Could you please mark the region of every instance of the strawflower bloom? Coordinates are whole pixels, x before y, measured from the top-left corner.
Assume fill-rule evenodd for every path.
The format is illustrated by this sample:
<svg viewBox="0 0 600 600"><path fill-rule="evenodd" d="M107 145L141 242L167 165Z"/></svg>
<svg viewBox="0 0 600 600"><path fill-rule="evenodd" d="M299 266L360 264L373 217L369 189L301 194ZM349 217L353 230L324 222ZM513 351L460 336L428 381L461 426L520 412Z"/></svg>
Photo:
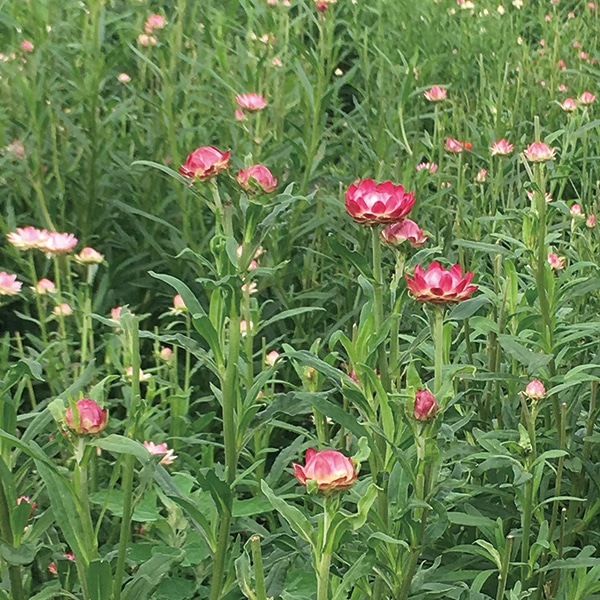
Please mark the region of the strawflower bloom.
<svg viewBox="0 0 600 600"><path fill-rule="evenodd" d="M271 193L276 189L277 183L277 179L275 178L267 167L261 164L257 164L245 169L241 169L236 176L236 180L243 189L250 191L258 190L264 193Z"/></svg>
<svg viewBox="0 0 600 600"><path fill-rule="evenodd" d="M203 181L216 175L229 167L230 151L222 152L214 146L207 146L198 148L189 154L185 162L179 169L180 174L185 177L194 178L200 181Z"/></svg>
<svg viewBox="0 0 600 600"><path fill-rule="evenodd" d="M50 293L51 294L56 293L56 286L54 282L46 278L41 278L37 283L32 289L36 294L43 295Z"/></svg>
<svg viewBox="0 0 600 600"><path fill-rule="evenodd" d="M492 156L498 155L499 156L506 156L512 153L514 149L514 145L505 139L503 138L493 142L490 147L490 152Z"/></svg>
<svg viewBox="0 0 600 600"><path fill-rule="evenodd" d="M73 414L72 406L68 406L65 416L65 420L69 428L75 433L79 435L98 434L104 430L108 421L108 413L107 409L103 409L92 399L84 398L76 402L76 407L78 414L78 420Z"/></svg>
<svg viewBox="0 0 600 600"><path fill-rule="evenodd" d="M574 203L570 208L570 213L573 218L585 217L585 215L584 215L581 207L578 203Z"/></svg>
<svg viewBox="0 0 600 600"><path fill-rule="evenodd" d="M47 230L38 228L31 226L27 226L22 228L16 228L16 231L7 234L7 239L12 245L21 250L34 249L41 249L46 242L50 234Z"/></svg>
<svg viewBox="0 0 600 600"><path fill-rule="evenodd" d="M58 572L57 567L54 561L49 564L47 569L52 575L57 576ZM75 562L75 555L70 552L63 554L64 558L65 558L73 562Z"/></svg>
<svg viewBox="0 0 600 600"><path fill-rule="evenodd" d="M417 248L425 244L428 238L420 227L413 221L409 219L403 219L402 221L395 223L389 225L382 230L380 235L382 240L386 245L397 246L408 241L412 248Z"/></svg>
<svg viewBox="0 0 600 600"><path fill-rule="evenodd" d="M565 268L566 258L558 256L556 253L549 253L547 257L548 262L553 270L561 270Z"/></svg>
<svg viewBox="0 0 600 600"><path fill-rule="evenodd" d="M546 203L549 203L553 201L553 199L550 193L546 192L544 196L545 198ZM526 192L527 196L530 201L533 201L535 193L535 192L530 190Z"/></svg>
<svg viewBox="0 0 600 600"><path fill-rule="evenodd" d="M487 180L487 170L483 167L477 174L475 178L476 183L482 184L486 182Z"/></svg>
<svg viewBox="0 0 600 600"><path fill-rule="evenodd" d="M424 92L424 95L427 100L431 102L439 102L445 100L447 97L447 90L436 85Z"/></svg>
<svg viewBox="0 0 600 600"><path fill-rule="evenodd" d="M525 158L530 162L545 162L554 158L556 153L556 148L551 148L546 144L542 142L532 142L523 152Z"/></svg>
<svg viewBox="0 0 600 600"><path fill-rule="evenodd" d="M346 209L352 218L357 222L367 225L392 223L402 220L409 213L415 201L414 192L406 192L402 185L395 186L391 181L377 184L371 179L359 181L350 185L345 195Z"/></svg>
<svg viewBox="0 0 600 600"><path fill-rule="evenodd" d="M25 52L33 52L34 48L34 44L31 41L27 40L23 40L20 45L21 49Z"/></svg>
<svg viewBox="0 0 600 600"><path fill-rule="evenodd" d="M524 394L529 398L534 400L538 400L544 398L546 394L545 388L543 384L540 380L534 379L527 384Z"/></svg>
<svg viewBox="0 0 600 600"><path fill-rule="evenodd" d="M444 269L438 262L434 260L424 273L420 265L415 266L413 277L405 275L408 289L415 299L420 302L445 303L459 302L468 299L479 287L471 284L474 273L469 271L463 275L460 265L455 264L448 270Z"/></svg>
<svg viewBox="0 0 600 600"><path fill-rule="evenodd" d="M69 316L73 314L73 310L71 306L67 303L63 302L53 308L52 313L56 316Z"/></svg>
<svg viewBox="0 0 600 600"><path fill-rule="evenodd" d="M138 379L140 382L144 382L150 380L152 376L152 375L148 373L144 373L142 369L140 368L138 372ZM125 375L128 380L131 380L133 376L133 368L134 367L130 366L125 370Z"/></svg>
<svg viewBox="0 0 600 600"><path fill-rule="evenodd" d="M472 150L472 144L469 142L463 142L453 138L447 138L445 142L445 148L448 152L455 153L460 153L464 150Z"/></svg>
<svg viewBox="0 0 600 600"><path fill-rule="evenodd" d="M278 359L279 359L280 355L276 350L272 350L266 355L265 360L265 364L268 366L274 366Z"/></svg>
<svg viewBox="0 0 600 600"><path fill-rule="evenodd" d="M358 471L352 460L337 450L325 450L319 451L309 448L306 452L304 466L292 462L295 477L303 486L307 486L307 481L314 481L319 491L329 492L350 487L356 480L358 476Z"/></svg>
<svg viewBox="0 0 600 600"><path fill-rule="evenodd" d="M147 451L152 455L164 455L160 462L163 465L169 465L173 463L178 457L174 453L174 449L168 449L167 443L156 444L153 442L144 441L143 444Z"/></svg>
<svg viewBox="0 0 600 600"><path fill-rule="evenodd" d="M131 77L127 73L123 72L119 74L117 78L120 83L128 83L131 81Z"/></svg>
<svg viewBox="0 0 600 600"><path fill-rule="evenodd" d="M50 232L47 237L47 239L38 247L48 255L55 255L70 252L77 245L78 241L74 235L70 233L66 233Z"/></svg>
<svg viewBox="0 0 600 600"><path fill-rule="evenodd" d="M104 259L104 255L97 251L91 247L84 247L79 254L75 255L74 257L77 262L83 264L100 264Z"/></svg>
<svg viewBox="0 0 600 600"><path fill-rule="evenodd" d="M416 171L419 172L423 170L427 170L430 174L434 174L436 173L438 169L438 165L435 163L423 162L416 165Z"/></svg>
<svg viewBox="0 0 600 600"><path fill-rule="evenodd" d="M159 14L151 14L147 19L144 25L144 30L147 34L151 34L155 29L163 29L166 25L166 18Z"/></svg>
<svg viewBox="0 0 600 600"><path fill-rule="evenodd" d="M235 110L234 116L236 121L247 121L248 119L247 115L245 114L243 110L239 108Z"/></svg>
<svg viewBox="0 0 600 600"><path fill-rule="evenodd" d="M254 93L247 93L243 94L237 95L235 99L238 105L243 109L250 111L259 111L264 109L267 105L267 101L262 95Z"/></svg>
<svg viewBox="0 0 600 600"><path fill-rule="evenodd" d="M111 308L111 319L114 321L118 321L120 317L122 309L122 306L119 306Z"/></svg>
<svg viewBox="0 0 600 600"><path fill-rule="evenodd" d="M156 46L158 42L157 38L154 36L143 33L138 35L137 40L139 44L145 47Z"/></svg>
<svg viewBox="0 0 600 600"><path fill-rule="evenodd" d="M175 295L173 299L173 303L172 312L175 314L180 314L187 310L187 308L185 304L181 295L177 294L178 295Z"/></svg>
<svg viewBox="0 0 600 600"><path fill-rule="evenodd" d="M172 360L173 356L173 350L169 347L164 346L166 347L161 348L159 355L160 359L166 362L170 362Z"/></svg>
<svg viewBox="0 0 600 600"><path fill-rule="evenodd" d="M592 228L594 228L596 224L596 218L594 214L590 214L587 219L586 222L586 226L591 229Z"/></svg>
<svg viewBox="0 0 600 600"><path fill-rule="evenodd" d="M330 4L334 4L338 1L336 0L315 0L317 10L320 12L325 12L327 11Z"/></svg>
<svg viewBox="0 0 600 600"><path fill-rule="evenodd" d="M579 103L583 105L591 105L596 100L596 96L592 93L588 91L584 91L580 96L579 99Z"/></svg>
<svg viewBox="0 0 600 600"><path fill-rule="evenodd" d="M413 410L413 418L416 420L425 422L430 421L434 418L439 408L437 400L433 394L428 389L421 389L416 392Z"/></svg>
<svg viewBox="0 0 600 600"><path fill-rule="evenodd" d="M6 272L2 271L0 274L0 295L13 296L18 294L21 290L22 282L18 281L16 274L10 274Z"/></svg>
<svg viewBox="0 0 600 600"><path fill-rule="evenodd" d="M22 160L26 158L26 154L24 145L19 139L14 140L6 146L6 152L14 158Z"/></svg>
<svg viewBox="0 0 600 600"><path fill-rule="evenodd" d="M577 105L576 101L572 98L567 98L562 102L561 107L565 112L572 112L576 110L577 109Z"/></svg>

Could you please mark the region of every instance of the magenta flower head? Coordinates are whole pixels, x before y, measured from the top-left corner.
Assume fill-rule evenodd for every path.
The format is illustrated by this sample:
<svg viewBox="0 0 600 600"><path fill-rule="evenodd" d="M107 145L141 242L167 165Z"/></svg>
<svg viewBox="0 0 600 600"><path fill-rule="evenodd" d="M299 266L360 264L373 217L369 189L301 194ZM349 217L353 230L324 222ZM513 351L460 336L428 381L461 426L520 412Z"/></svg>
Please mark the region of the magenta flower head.
<svg viewBox="0 0 600 600"><path fill-rule="evenodd" d="M544 398L546 394L545 388L543 384L540 380L534 379L527 384L524 394L529 398L533 400L538 400Z"/></svg>
<svg viewBox="0 0 600 600"><path fill-rule="evenodd" d="M412 280L409 275L405 275L408 289L416 301L442 304L458 302L467 299L479 288L475 285L470 285L473 277L473 272L468 272L463 275L460 265L455 264L448 270L444 269L438 262L433 261L425 272L419 264L415 267Z"/></svg>
<svg viewBox="0 0 600 600"><path fill-rule="evenodd" d="M579 103L585 106L590 105L596 100L596 97L592 92L586 91L580 95L579 99Z"/></svg>
<svg viewBox="0 0 600 600"><path fill-rule="evenodd" d="M566 257L561 257L555 253L548 253L547 259L550 266L553 270L560 270L564 269L566 261Z"/></svg>
<svg viewBox="0 0 600 600"><path fill-rule="evenodd" d="M490 147L490 152L492 156L496 155L501 156L506 156L512 153L514 149L514 145L505 139L503 138L492 143Z"/></svg>
<svg viewBox="0 0 600 600"><path fill-rule="evenodd" d="M414 204L415 200L414 192L406 192L402 185L395 185L390 181L377 184L371 179L366 179L354 183L349 186L345 196L347 211L356 222L366 225L395 223L406 217Z"/></svg>
<svg viewBox="0 0 600 600"><path fill-rule="evenodd" d="M562 102L561 107L565 112L572 112L576 110L577 109L577 105L576 101L572 98L567 98Z"/></svg>
<svg viewBox="0 0 600 600"><path fill-rule="evenodd" d="M108 411L102 408L92 399L84 398L76 402L76 409L79 415L74 415L71 405L68 407L65 416L65 420L69 428L78 435L97 434L104 430L108 421Z"/></svg>
<svg viewBox="0 0 600 600"><path fill-rule="evenodd" d="M424 95L427 100L431 102L439 102L445 100L447 97L447 90L436 85L424 92Z"/></svg>
<svg viewBox="0 0 600 600"><path fill-rule="evenodd" d="M306 451L304 467L293 462L294 476L304 486L315 485L319 491L326 493L350 487L358 477L358 470L353 461L337 450L328 450L316 451L311 448Z"/></svg>
<svg viewBox="0 0 600 600"><path fill-rule="evenodd" d="M439 408L437 400L433 394L428 389L421 389L416 392L413 410L413 418L416 420L425 422L430 421L434 418Z"/></svg>
<svg viewBox="0 0 600 600"><path fill-rule="evenodd" d="M250 111L259 111L264 109L267 105L267 101L262 95L254 93L248 93L244 94L237 95L235 99L238 105L243 109Z"/></svg>
<svg viewBox="0 0 600 600"><path fill-rule="evenodd" d="M523 152L526 159L530 162L545 162L554 158L556 153L556 149L550 147L546 144L542 142L532 142Z"/></svg>
<svg viewBox="0 0 600 600"><path fill-rule="evenodd" d="M229 165L230 151L222 152L214 146L207 146L198 148L189 154L184 164L182 164L179 170L180 174L184 176L202 181L215 176L222 171L228 168Z"/></svg>
<svg viewBox="0 0 600 600"><path fill-rule="evenodd" d="M425 244L428 238L420 227L413 221L409 219L403 219L402 221L388 225L381 232L381 239L386 245L393 246L399 246L407 240L412 248L417 248Z"/></svg>
<svg viewBox="0 0 600 600"><path fill-rule="evenodd" d="M258 190L264 193L272 193L276 188L277 184L277 180L266 166L259 164L245 169L241 169L236 176L236 180L243 189L250 191Z"/></svg>

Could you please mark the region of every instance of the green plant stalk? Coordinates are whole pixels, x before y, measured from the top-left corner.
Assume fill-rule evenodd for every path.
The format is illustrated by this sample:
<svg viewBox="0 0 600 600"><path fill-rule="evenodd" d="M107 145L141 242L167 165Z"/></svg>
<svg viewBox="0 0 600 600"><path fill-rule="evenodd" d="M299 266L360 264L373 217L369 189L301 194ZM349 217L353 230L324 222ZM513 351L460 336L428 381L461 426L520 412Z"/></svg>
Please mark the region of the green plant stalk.
<svg viewBox="0 0 600 600"><path fill-rule="evenodd" d="M566 429L567 407L566 403L562 403L561 406L559 430L559 450L566 450ZM564 456L560 456L558 462L556 476L554 496L556 497L560 496L562 483L562 477L564 466ZM553 504L548 537L550 542L557 522L558 514L558 499Z"/></svg>
<svg viewBox="0 0 600 600"><path fill-rule="evenodd" d="M38 318L40 326L40 331L45 348L48 344L48 338L46 324L46 317L41 298L39 293L34 292L36 307L38 314ZM38 279L32 250L28 252L28 261L30 269L30 275L33 287L37 286Z"/></svg>
<svg viewBox="0 0 600 600"><path fill-rule="evenodd" d="M185 350L184 385L183 389L186 393L188 390L190 385L191 369L191 355L189 351ZM189 311L185 311L185 317L186 335L189 339L191 336L191 316Z"/></svg>
<svg viewBox="0 0 600 600"><path fill-rule="evenodd" d="M257 600L267 600L263 563L260 540L259 535L253 535L250 539L253 564L254 568L255 582L255 591Z"/></svg>
<svg viewBox="0 0 600 600"><path fill-rule="evenodd" d="M91 283L84 284L84 292L83 315L81 333L80 364L79 372L80 376L84 372L88 358L88 352L93 358L94 352L94 347L92 323L92 319L91 315L92 311L91 292Z"/></svg>
<svg viewBox="0 0 600 600"><path fill-rule="evenodd" d="M383 324L384 317L383 300L383 282L381 260L380 226L371 226L372 243L373 280L374 300L373 314L374 316L374 328L375 332L379 332ZM390 385L388 364L385 343L378 348L378 365L383 387L386 391L390 391Z"/></svg>
<svg viewBox="0 0 600 600"><path fill-rule="evenodd" d="M68 377L70 369L70 361L68 343L65 321L64 315L62 313L62 304L63 300L60 262L60 258L58 255L54 255L53 259L55 275L56 292L58 305L60 309L58 312L57 317L59 325L59 332L62 349L62 356L64 368L64 376L66 381Z"/></svg>
<svg viewBox="0 0 600 600"><path fill-rule="evenodd" d="M525 588L529 575L529 555L530 543L531 523L534 489L534 477L532 473L532 477L525 484L526 489L525 496L525 500L523 505L522 526L521 557L521 582Z"/></svg>
<svg viewBox="0 0 600 600"><path fill-rule="evenodd" d="M331 515L335 516L335 511L339 504L335 498L326 495L323 499L323 505L324 509L320 543L318 550L315 554L315 565L317 573L317 600L329 600L329 587L330 569L332 557L332 552L330 546L329 539Z"/></svg>
<svg viewBox="0 0 600 600"><path fill-rule="evenodd" d="M441 388L443 381L442 377L444 360L444 343L443 334L444 308L439 306L434 306L434 324L433 329L434 353L434 395L437 395Z"/></svg>
<svg viewBox="0 0 600 600"><path fill-rule="evenodd" d="M133 486L135 462L135 456L127 454L123 457L122 470L122 489L124 493L123 510L120 528L117 561L114 579L112 600L120 600L122 584L124 575L127 549L131 536L131 525L133 513ZM138 412L141 401L139 375L140 364L139 343L139 328L137 316L131 314L132 324L130 334L132 373L131 396L131 404L127 427L127 436L135 440L137 432Z"/></svg>
<svg viewBox="0 0 600 600"><path fill-rule="evenodd" d="M7 498L5 492L4 487L0 482L0 535L7 544L13 545L13 534L9 516L10 512ZM27 600L23 588L21 573L21 568L17 565L8 565L11 594L11 600Z"/></svg>
<svg viewBox="0 0 600 600"><path fill-rule="evenodd" d="M501 565L501 568L498 579L498 585L497 589L496 600L503 600L508 578L508 571L509 571L511 555L514 538L511 534L506 537L505 547Z"/></svg>
<svg viewBox="0 0 600 600"><path fill-rule="evenodd" d="M80 506L80 512L79 516L85 536L86 546L90 559L93 560L98 557L98 551L97 540L91 518L91 515L88 490L88 473L87 464L89 456L85 457L86 450L84 437L79 437L77 441L76 458L73 482L75 486L78 502Z"/></svg>

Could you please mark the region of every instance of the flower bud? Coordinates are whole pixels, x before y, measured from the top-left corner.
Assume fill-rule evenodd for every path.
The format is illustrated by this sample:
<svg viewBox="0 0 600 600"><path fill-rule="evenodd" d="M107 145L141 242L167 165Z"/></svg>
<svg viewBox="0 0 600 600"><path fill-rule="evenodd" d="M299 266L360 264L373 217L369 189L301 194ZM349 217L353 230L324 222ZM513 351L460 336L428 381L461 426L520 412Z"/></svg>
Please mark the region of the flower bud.
<svg viewBox="0 0 600 600"><path fill-rule="evenodd" d="M307 482L313 481L319 490L325 493L350 487L358 477L358 471L353 461L337 450L323 450L318 452L311 448L306 451L304 467L293 462L294 475L303 486L307 486Z"/></svg>
<svg viewBox="0 0 600 600"><path fill-rule="evenodd" d="M425 422L430 421L434 418L439 408L437 400L433 394L428 389L423 389L416 392L413 411L413 416L416 420Z"/></svg>
<svg viewBox="0 0 600 600"><path fill-rule="evenodd" d="M546 394L545 388L543 384L540 380L535 379L530 382L527 385L524 392L527 397L533 400L538 400L544 398Z"/></svg>
<svg viewBox="0 0 600 600"><path fill-rule="evenodd" d="M77 416L74 415L70 405L65 414L65 420L69 428L78 435L97 434L104 430L107 424L108 418L108 411L101 408L93 399L83 398L76 403Z"/></svg>

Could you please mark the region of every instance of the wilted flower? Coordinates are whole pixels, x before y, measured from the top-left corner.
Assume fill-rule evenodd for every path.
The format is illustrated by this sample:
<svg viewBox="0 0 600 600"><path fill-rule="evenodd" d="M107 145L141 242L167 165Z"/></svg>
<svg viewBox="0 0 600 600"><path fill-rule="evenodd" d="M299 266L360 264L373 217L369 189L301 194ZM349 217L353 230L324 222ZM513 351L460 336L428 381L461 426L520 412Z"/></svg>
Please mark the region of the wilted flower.
<svg viewBox="0 0 600 600"><path fill-rule="evenodd" d="M435 163L423 162L416 165L416 171L421 172L419 171L426 170L431 174L435 174L436 173L438 169L438 165Z"/></svg>
<svg viewBox="0 0 600 600"><path fill-rule="evenodd" d="M2 271L0 274L0 295L13 296L18 294L21 290L22 282L18 281L16 274L10 274L6 272Z"/></svg>
<svg viewBox="0 0 600 600"><path fill-rule="evenodd" d="M74 257L77 262L83 264L100 264L104 259L104 255L100 253L91 247L84 247L79 254L75 255Z"/></svg>
<svg viewBox="0 0 600 600"><path fill-rule="evenodd" d="M53 308L52 313L56 316L69 316L73 314L73 309L68 303L64 302L58 305Z"/></svg>
<svg viewBox="0 0 600 600"><path fill-rule="evenodd" d="M413 416L416 420L425 422L432 420L435 416L439 408L437 400L433 394L428 389L421 389L416 392L413 410Z"/></svg>
<svg viewBox="0 0 600 600"><path fill-rule="evenodd" d="M244 190L255 190L257 189L265 193L272 193L276 188L277 184L277 180L266 166L259 164L245 169L241 169L236 176L237 181Z"/></svg>
<svg viewBox="0 0 600 600"><path fill-rule="evenodd" d="M304 467L293 462L294 476L305 487L309 481L314 481L319 491L329 492L350 487L356 480L358 476L358 471L353 461L337 450L323 450L318 452L311 448L306 451Z"/></svg>
<svg viewBox="0 0 600 600"><path fill-rule="evenodd" d="M12 245L21 250L32 249L32 248L41 249L50 235L48 231L44 229L39 229L31 226L27 226L23 228L16 228L16 231L7 234L7 239Z"/></svg>
<svg viewBox="0 0 600 600"><path fill-rule="evenodd" d="M579 103L583 105L591 105L596 100L596 96L592 93L588 91L584 91L580 96L579 99Z"/></svg>
<svg viewBox="0 0 600 600"><path fill-rule="evenodd" d="M56 293L56 285L50 280L46 278L41 278L33 288L31 289L36 293L40 295L44 295L48 293L52 294Z"/></svg>
<svg viewBox="0 0 600 600"><path fill-rule="evenodd" d="M413 221L409 219L403 219L402 221L388 225L381 232L381 238L384 243L391 246L397 246L406 241L414 248L420 247L427 241L428 237L418 225Z"/></svg>
<svg viewBox="0 0 600 600"><path fill-rule="evenodd" d="M562 102L561 107L562 109L567 112L572 112L576 110L577 109L577 105L576 101L572 98L567 98Z"/></svg>
<svg viewBox="0 0 600 600"><path fill-rule="evenodd" d="M215 176L222 171L228 168L229 165L230 151L222 152L218 149L212 146L208 146L198 148L188 155L185 163L179 169L180 174L186 177L194 178L202 181Z"/></svg>
<svg viewBox="0 0 600 600"><path fill-rule="evenodd" d="M464 150L472 150L472 144L469 142L463 142L453 138L447 138L445 142L445 148L448 152L455 153L460 153Z"/></svg>
<svg viewBox="0 0 600 600"><path fill-rule="evenodd" d="M258 111L262 110L267 107L267 102L265 98L261 95L256 93L246 93L244 94L237 95L235 99L238 105L243 109L250 111Z"/></svg>
<svg viewBox="0 0 600 600"><path fill-rule="evenodd" d="M437 102L445 100L447 97L447 90L436 85L424 92L425 98L431 102Z"/></svg>
<svg viewBox="0 0 600 600"><path fill-rule="evenodd" d="M434 260L425 272L420 265L415 266L412 279L409 275L405 275L408 289L415 299L420 302L447 303L458 302L469 298L479 287L471 284L474 273L469 271L463 275L460 265L455 264L448 270L444 269L438 262Z"/></svg>
<svg viewBox="0 0 600 600"><path fill-rule="evenodd" d="M503 138L493 142L490 147L490 152L492 156L496 155L501 156L506 156L512 153L514 149L514 145L507 141L507 140Z"/></svg>
<svg viewBox="0 0 600 600"><path fill-rule="evenodd" d="M560 257L555 253L548 253L547 260L553 270L560 270L564 269L566 261L566 257Z"/></svg>
<svg viewBox="0 0 600 600"><path fill-rule="evenodd" d="M350 185L345 195L347 211L356 222L367 225L392 223L400 220L407 216L415 201L414 192L406 192L402 185L395 186L391 181L377 184L371 179L366 179Z"/></svg>
<svg viewBox="0 0 600 600"><path fill-rule="evenodd" d="M108 421L108 413L107 409L103 409L92 399L84 398L76 402L76 408L78 415L74 416L73 411L71 406L68 407L65 414L65 420L69 428L78 435L97 434L104 430Z"/></svg>
<svg viewBox="0 0 600 600"><path fill-rule="evenodd" d="M168 449L167 443L156 444L153 442L144 441L143 444L147 451L152 455L164 455L160 462L163 465L169 465L173 463L178 457L174 453L174 449Z"/></svg>
<svg viewBox="0 0 600 600"><path fill-rule="evenodd" d="M166 25L166 18L159 14L151 14L147 19L144 25L144 30L147 34L151 34L155 29L163 29Z"/></svg>
<svg viewBox="0 0 600 600"><path fill-rule="evenodd" d="M542 142L532 142L523 152L525 158L530 162L545 162L554 158L556 153L556 149L550 147L546 144Z"/></svg>
<svg viewBox="0 0 600 600"><path fill-rule="evenodd" d="M48 255L55 255L70 252L78 244L78 240L72 233L66 233L50 232L46 238L38 247Z"/></svg>
<svg viewBox="0 0 600 600"><path fill-rule="evenodd" d="M476 183L482 184L486 182L487 180L487 170L483 167L476 175L475 179Z"/></svg>
<svg viewBox="0 0 600 600"><path fill-rule="evenodd" d="M534 379L527 384L524 394L529 398L534 400L538 400L544 398L546 394L545 388L543 384L540 380Z"/></svg>

